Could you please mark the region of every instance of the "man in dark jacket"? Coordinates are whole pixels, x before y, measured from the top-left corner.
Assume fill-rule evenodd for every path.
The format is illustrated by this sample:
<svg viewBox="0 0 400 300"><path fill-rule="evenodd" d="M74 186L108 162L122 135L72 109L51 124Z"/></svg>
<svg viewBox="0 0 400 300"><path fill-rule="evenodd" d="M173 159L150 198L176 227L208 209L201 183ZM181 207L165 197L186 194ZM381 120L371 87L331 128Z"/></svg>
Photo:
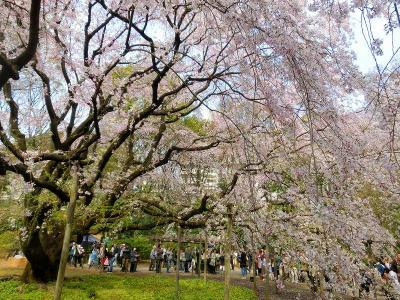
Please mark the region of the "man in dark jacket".
<svg viewBox="0 0 400 300"><path fill-rule="evenodd" d="M161 268L163 257L163 251L160 244L159 244L157 248L156 249L156 273L161 273Z"/></svg>
<svg viewBox="0 0 400 300"><path fill-rule="evenodd" d="M135 272L137 271L137 267L138 259L139 256L136 250L136 248L133 248L130 254L130 272Z"/></svg>
<svg viewBox="0 0 400 300"><path fill-rule="evenodd" d="M242 278L245 279L247 275L247 253L244 251L242 251L240 255L240 265Z"/></svg>

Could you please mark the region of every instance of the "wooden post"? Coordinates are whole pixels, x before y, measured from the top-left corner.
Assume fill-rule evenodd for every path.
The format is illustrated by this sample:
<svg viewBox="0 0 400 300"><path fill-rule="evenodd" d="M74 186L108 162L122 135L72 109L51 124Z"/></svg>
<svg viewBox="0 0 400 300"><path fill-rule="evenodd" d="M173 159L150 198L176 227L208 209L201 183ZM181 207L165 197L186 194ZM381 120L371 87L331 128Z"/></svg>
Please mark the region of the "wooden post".
<svg viewBox="0 0 400 300"><path fill-rule="evenodd" d="M193 252L194 251L190 250L192 253L191 258L192 256L192 260L190 263L191 267L191 275L193 278L194 271L194 267L192 262L193 262Z"/></svg>
<svg viewBox="0 0 400 300"><path fill-rule="evenodd" d="M225 265L224 296L224 300L229 300L230 298L230 284L231 278L230 261L230 257L232 250L232 246L231 242L232 238L232 225L233 221L232 210L232 204L228 204L227 207L227 223L225 239L225 250L224 248L225 255Z"/></svg>
<svg viewBox="0 0 400 300"><path fill-rule="evenodd" d="M279 291L277 283L279 278L278 277L278 273L277 260L276 255L277 257L277 253L274 253L274 270L275 286L275 293L278 294L279 294Z"/></svg>
<svg viewBox="0 0 400 300"><path fill-rule="evenodd" d="M200 278L201 268L201 256L200 252L201 254L200 250L202 248L199 248L198 250L197 248L196 256L197 270L197 274L198 278Z"/></svg>
<svg viewBox="0 0 400 300"><path fill-rule="evenodd" d="M267 263L266 270L265 279L264 296L265 300L269 300L270 298L269 281L270 283L269 276L269 268L268 261L270 261L270 254L271 253L267 252L268 247L266 245L265 250Z"/></svg>
<svg viewBox="0 0 400 300"><path fill-rule="evenodd" d="M181 242L181 228L179 224L177 223L176 227L177 231L177 249L176 268L176 300L179 300L180 298L180 288L179 284L180 274L180 260Z"/></svg>
<svg viewBox="0 0 400 300"><path fill-rule="evenodd" d="M205 248L204 253L204 281L206 284L207 280L207 254L208 246L207 235L207 231L205 229L204 233L205 235L204 246Z"/></svg>
<svg viewBox="0 0 400 300"><path fill-rule="evenodd" d="M256 256L257 258L257 253L254 241L254 234L252 230L251 232L251 236L252 252L253 260L252 264L253 270L253 289L257 297L258 292L257 290L257 286L256 269L257 263Z"/></svg>
<svg viewBox="0 0 400 300"><path fill-rule="evenodd" d="M62 289L64 280L67 262L70 242L71 235L74 218L74 213L78 192L78 171L76 166L72 166L72 185L70 197L70 201L67 207L67 215L63 243L60 261L58 272L54 300L60 300L61 298Z"/></svg>

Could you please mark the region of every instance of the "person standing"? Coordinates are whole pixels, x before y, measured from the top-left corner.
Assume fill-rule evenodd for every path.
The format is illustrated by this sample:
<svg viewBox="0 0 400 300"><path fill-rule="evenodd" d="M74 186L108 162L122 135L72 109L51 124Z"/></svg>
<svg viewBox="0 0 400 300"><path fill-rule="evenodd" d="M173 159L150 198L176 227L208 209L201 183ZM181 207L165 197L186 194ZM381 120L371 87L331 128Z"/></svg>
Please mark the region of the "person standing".
<svg viewBox="0 0 400 300"><path fill-rule="evenodd" d="M115 244L114 244L111 249L108 255L109 260L108 263L108 272L112 272L113 270L114 263L118 254L118 249L117 249Z"/></svg>
<svg viewBox="0 0 400 300"><path fill-rule="evenodd" d="M74 242L72 244L71 252L73 264L75 268L76 268L79 255L78 245Z"/></svg>
<svg viewBox="0 0 400 300"><path fill-rule="evenodd" d="M94 266L98 266L99 264L98 260L100 259L98 258L99 254L98 249L94 246L90 255L89 260L89 269Z"/></svg>
<svg viewBox="0 0 400 300"><path fill-rule="evenodd" d="M137 254L136 248L133 248L130 254L130 272L136 272L137 270L138 256L138 252Z"/></svg>
<svg viewBox="0 0 400 300"><path fill-rule="evenodd" d="M74 264L74 260L73 253L74 249L73 246L74 242L72 242L71 244L70 242L69 252L68 261L71 266Z"/></svg>
<svg viewBox="0 0 400 300"><path fill-rule="evenodd" d="M156 263L156 247L154 244L152 251L151 249L150 258L150 262L149 271L153 271L155 269Z"/></svg>
<svg viewBox="0 0 400 300"><path fill-rule="evenodd" d="M275 255L274 261L275 273L276 271L275 275L277 281L280 276L283 276L281 268L282 263L282 259L280 255L278 253L277 255Z"/></svg>
<svg viewBox="0 0 400 300"><path fill-rule="evenodd" d="M121 244L121 247L119 248L119 252L118 256L120 257L120 261L121 271L125 270L124 269L124 253L126 249L126 245L125 244Z"/></svg>
<svg viewBox="0 0 400 300"><path fill-rule="evenodd" d="M249 253L247 254L248 268L248 272L250 273L252 269L253 265L253 257L251 253Z"/></svg>
<svg viewBox="0 0 400 300"><path fill-rule="evenodd" d="M223 253L221 253L219 257L220 269L221 272L224 272L225 270L225 257Z"/></svg>
<svg viewBox="0 0 400 300"><path fill-rule="evenodd" d="M163 257L163 251L160 244L159 244L157 248L156 249L156 273L161 273L161 269Z"/></svg>
<svg viewBox="0 0 400 300"><path fill-rule="evenodd" d="M170 269L173 265L173 252L169 249L167 249L166 254L166 265L167 273L170 273Z"/></svg>
<svg viewBox="0 0 400 300"><path fill-rule="evenodd" d="M300 263L300 259L298 255L296 253L296 255L292 260L292 262L290 272L290 276L293 283L298 283L299 281Z"/></svg>
<svg viewBox="0 0 400 300"><path fill-rule="evenodd" d="M123 253L126 247L125 244L121 244L121 246L119 250L119 254L118 256L120 263L121 271L123 268Z"/></svg>
<svg viewBox="0 0 400 300"><path fill-rule="evenodd" d="M256 254L256 259L257 273L261 280L263 280L264 279L262 271L263 261L263 253L262 249L259 249L257 255Z"/></svg>
<svg viewBox="0 0 400 300"><path fill-rule="evenodd" d="M233 256L231 253L229 260L230 258L230 262L231 270L234 271L234 263Z"/></svg>
<svg viewBox="0 0 400 300"><path fill-rule="evenodd" d="M266 276L269 276L269 268L268 259L268 255L266 250L263 250L262 253L262 259L261 264L262 272L264 277L263 280L266 280Z"/></svg>
<svg viewBox="0 0 400 300"><path fill-rule="evenodd" d="M243 250L240 254L239 258L239 262L241 270L242 279L246 279L247 273L247 262L248 264L247 257L247 253L244 251Z"/></svg>
<svg viewBox="0 0 400 300"><path fill-rule="evenodd" d="M121 271L126 272L128 272L130 268L130 265L131 253L128 247L129 246L125 246L122 255L122 267Z"/></svg>
<svg viewBox="0 0 400 300"><path fill-rule="evenodd" d="M78 252L77 261L82 269L83 267L83 261L82 263L84 251L83 245L82 247L79 243L77 246ZM76 268L76 265L75 266Z"/></svg>

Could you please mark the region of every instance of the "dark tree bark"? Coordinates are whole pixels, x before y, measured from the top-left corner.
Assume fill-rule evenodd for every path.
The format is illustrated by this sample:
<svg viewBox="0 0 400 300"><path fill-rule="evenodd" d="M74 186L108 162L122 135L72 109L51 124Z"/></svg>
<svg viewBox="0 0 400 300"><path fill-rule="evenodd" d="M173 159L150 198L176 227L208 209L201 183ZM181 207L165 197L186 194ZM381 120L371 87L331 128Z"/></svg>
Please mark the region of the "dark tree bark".
<svg viewBox="0 0 400 300"><path fill-rule="evenodd" d="M51 222L48 227L42 225L46 218L46 212L51 209L51 205L41 204L37 201L38 192L33 192L25 196L24 206L31 214L24 216L24 229L20 236L21 248L28 261L28 264L25 269L22 277L23 281L28 282L36 281L39 282L48 282L56 279L62 246L63 234L63 223Z"/></svg>
<svg viewBox="0 0 400 300"><path fill-rule="evenodd" d="M35 231L29 238L29 242L23 245L22 249L28 261L28 263L24 271L22 278L23 282L30 282L35 281L44 283L55 280L57 276L60 255L62 243L62 239L46 235L42 237L39 231Z"/></svg>

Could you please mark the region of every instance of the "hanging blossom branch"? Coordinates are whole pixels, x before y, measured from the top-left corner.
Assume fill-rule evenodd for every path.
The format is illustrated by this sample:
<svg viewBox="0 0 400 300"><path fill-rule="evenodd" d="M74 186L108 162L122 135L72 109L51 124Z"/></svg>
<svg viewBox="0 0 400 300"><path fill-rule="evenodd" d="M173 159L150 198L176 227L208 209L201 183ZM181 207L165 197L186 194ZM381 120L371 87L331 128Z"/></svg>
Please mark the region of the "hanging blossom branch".
<svg viewBox="0 0 400 300"><path fill-rule="evenodd" d="M11 79L17 80L20 78L19 71L27 64L31 61L34 56L36 52L39 41L39 31L40 25L39 18L40 14L41 0L32 0L30 10L29 38L28 43L24 50L17 57L13 58L9 58L6 53L0 52L0 65L3 67L0 71L0 89L2 89L8 80Z"/></svg>

